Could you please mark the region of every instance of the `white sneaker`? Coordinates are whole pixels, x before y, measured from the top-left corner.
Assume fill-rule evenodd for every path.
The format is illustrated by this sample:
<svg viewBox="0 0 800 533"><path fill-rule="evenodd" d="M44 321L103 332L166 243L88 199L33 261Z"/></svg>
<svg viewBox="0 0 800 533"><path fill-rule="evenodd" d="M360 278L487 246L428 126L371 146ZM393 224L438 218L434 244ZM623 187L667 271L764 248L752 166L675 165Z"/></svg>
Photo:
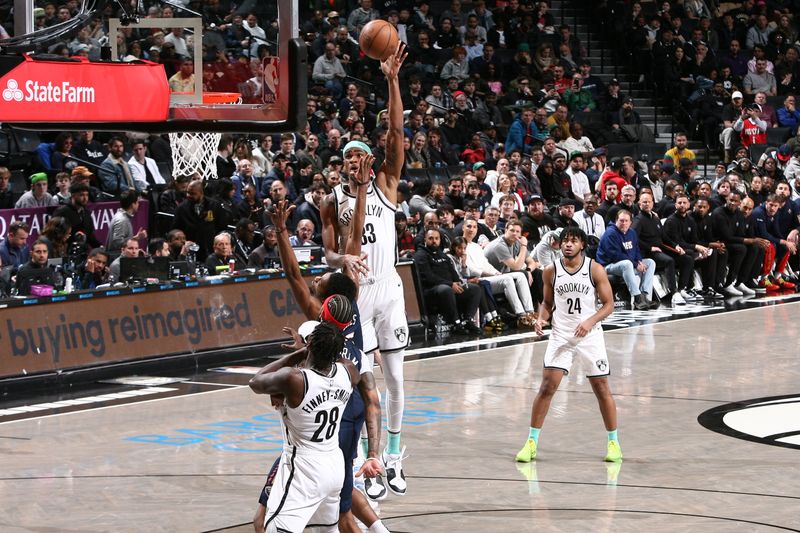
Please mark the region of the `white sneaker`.
<svg viewBox="0 0 800 533"><path fill-rule="evenodd" d="M756 294L756 291L750 288L746 285L744 283L740 283L740 284L736 286L736 289L740 291L743 295L747 296L751 296Z"/></svg>
<svg viewBox="0 0 800 533"><path fill-rule="evenodd" d="M729 284L731 285L726 286L722 289L723 293L727 296L733 297L734 296L742 296L743 294L742 292L738 290L734 287L733 283Z"/></svg>
<svg viewBox="0 0 800 533"><path fill-rule="evenodd" d="M689 290L684 290L680 291L680 294L687 302L692 301L702 300L704 298L692 289L687 289Z"/></svg>
<svg viewBox="0 0 800 533"><path fill-rule="evenodd" d="M379 501L385 499L388 494L382 475L379 474L373 478L364 477L364 491L370 500Z"/></svg>
<svg viewBox="0 0 800 533"><path fill-rule="evenodd" d="M672 297L671 299L671 303L673 307L677 305L686 305L686 301L680 292L675 292Z"/></svg>
<svg viewBox="0 0 800 533"><path fill-rule="evenodd" d="M385 468L387 486L393 493L400 496L405 496L407 489L407 485L402 467L403 454L407 448L403 447L400 454L387 454L384 449L381 458Z"/></svg>

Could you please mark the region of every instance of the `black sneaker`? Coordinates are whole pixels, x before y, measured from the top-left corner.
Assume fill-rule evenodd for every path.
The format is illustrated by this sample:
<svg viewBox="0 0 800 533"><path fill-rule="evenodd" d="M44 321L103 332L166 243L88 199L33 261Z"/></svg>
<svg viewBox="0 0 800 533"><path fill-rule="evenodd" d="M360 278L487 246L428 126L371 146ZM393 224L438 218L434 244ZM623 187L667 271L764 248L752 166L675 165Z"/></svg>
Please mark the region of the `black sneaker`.
<svg viewBox="0 0 800 533"><path fill-rule="evenodd" d="M471 320L466 320L461 322L464 328L470 335L477 336L482 336L483 332L480 327L479 327Z"/></svg>

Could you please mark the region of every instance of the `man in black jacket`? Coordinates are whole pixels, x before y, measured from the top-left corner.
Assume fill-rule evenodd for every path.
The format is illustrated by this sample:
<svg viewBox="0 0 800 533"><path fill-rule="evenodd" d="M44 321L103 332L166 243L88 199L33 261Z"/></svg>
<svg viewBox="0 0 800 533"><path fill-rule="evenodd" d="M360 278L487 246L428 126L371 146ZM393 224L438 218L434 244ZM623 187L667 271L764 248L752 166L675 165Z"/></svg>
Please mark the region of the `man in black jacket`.
<svg viewBox="0 0 800 533"><path fill-rule="evenodd" d="M15 284L19 295L30 295L31 286L36 284L43 285L55 286L56 280L54 271L48 267L48 244L45 240L39 239L32 246L30 261L21 267L17 272Z"/></svg>
<svg viewBox="0 0 800 533"><path fill-rule="evenodd" d="M423 288L424 296L429 305L435 304L435 308L443 317L446 323L451 326L451 331L457 334L468 335L480 335L481 331L472 319L478 309L481 297L481 289L479 285L471 283L462 283L450 258L440 250L440 232L436 229L428 229L425 234L425 244L416 251L413 257Z"/></svg>
<svg viewBox="0 0 800 533"><path fill-rule="evenodd" d="M708 244L700 241L694 219L688 216L689 200L685 194L679 194L675 200L675 211L665 222L663 228L663 239L666 246L675 250L675 254L690 255L694 261L699 261L703 267L703 282L704 288L701 296L708 298L718 298L722 296L716 290L716 275L719 250L712 250ZM688 283L691 284L691 275Z"/></svg>
<svg viewBox="0 0 800 533"><path fill-rule="evenodd" d="M94 228L93 221L86 207L89 201L89 186L82 183L74 183L69 189L71 196L70 203L60 207L54 212L54 216L60 216L66 219L72 229L70 242L74 242L81 233L85 235L86 241L93 249L102 245L94 235Z"/></svg>
<svg viewBox="0 0 800 533"><path fill-rule="evenodd" d="M724 244L728 270L728 274L725 285L727 292L733 295L731 288L743 295L754 295L756 287L751 276L761 248L761 244L767 242L754 236L747 237L747 223L743 214L740 210L742 194L734 190L728 194L725 205L716 208L711 215L712 228L717 239ZM719 270L724 270L726 263L722 263ZM740 283L734 286L732 282L738 279Z"/></svg>
<svg viewBox="0 0 800 533"><path fill-rule="evenodd" d="M522 234L528 241L530 250L540 241L542 236L549 231L556 229L557 225L554 218L545 212L545 206L543 198L539 195L532 195L528 201L528 209L522 216L520 220L522 227Z"/></svg>
<svg viewBox="0 0 800 533"><path fill-rule="evenodd" d="M173 227L183 231L187 239L195 243L200 247L195 256L198 262L203 262L211 250L214 237L226 228L227 224L226 216L221 206L216 200L205 197L203 187L203 183L200 179L189 184L186 200L178 206Z"/></svg>
<svg viewBox="0 0 800 533"><path fill-rule="evenodd" d="M667 280L667 287L673 307L677 305L685 305L687 299L693 299L694 295L690 294L687 290L691 281L694 262L689 254L676 252L669 254L663 243L662 234L663 229L659 216L653 212L653 198L651 194L644 192L640 194L639 203L640 212L633 220L632 227L636 231L642 256L655 260L657 270L664 270ZM676 262L680 262L681 268L681 278L679 284L676 275Z"/></svg>

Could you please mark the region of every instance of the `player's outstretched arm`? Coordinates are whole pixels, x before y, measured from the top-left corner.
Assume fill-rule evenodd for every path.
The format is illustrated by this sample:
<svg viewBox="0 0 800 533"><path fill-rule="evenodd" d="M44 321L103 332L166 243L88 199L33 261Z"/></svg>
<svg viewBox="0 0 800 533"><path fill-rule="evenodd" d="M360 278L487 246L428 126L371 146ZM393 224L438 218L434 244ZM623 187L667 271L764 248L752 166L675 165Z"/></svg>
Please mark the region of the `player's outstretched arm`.
<svg viewBox="0 0 800 533"><path fill-rule="evenodd" d="M291 407L297 407L301 402L303 398L305 387L305 382L301 371L292 367L284 367L272 372L260 373L253 377L249 383L251 390L258 394L283 395L286 399L287 404Z"/></svg>
<svg viewBox="0 0 800 533"><path fill-rule="evenodd" d="M543 280L543 300L539 308L538 317L534 325L535 332L539 335L543 335L543 326L551 317L553 306L553 282L555 274L555 265L549 265L544 269L542 274Z"/></svg>
<svg viewBox="0 0 800 533"><path fill-rule="evenodd" d="M349 228L350 230L345 249L345 254L349 256L360 257L362 261L366 260L366 254L361 253L363 230L365 222L366 204L366 195L370 183L371 171L375 158L371 154L367 154L360 160L359 169L355 178L350 180L350 186L351 192L355 192L356 196L356 200ZM353 280L357 288L359 285L359 274L352 269L348 269L344 272Z"/></svg>
<svg viewBox="0 0 800 533"><path fill-rule="evenodd" d="M322 225L322 237L325 250L326 261L329 267L334 268L342 268L345 273L353 279L358 279L359 274L368 274L368 269L366 263L361 257L357 255L343 254L339 253L340 247L339 241L340 237L337 230L338 225L335 202L335 196L332 192L324 198L321 203L320 210ZM345 250L347 246L347 236L341 236L345 241Z"/></svg>
<svg viewBox="0 0 800 533"><path fill-rule="evenodd" d="M408 54L405 45L402 41L398 41L398 45L394 54L381 63L381 69L385 76L388 84L388 100L387 109L389 120L389 127L386 139L386 159L376 175L376 184L392 204L397 204L397 188L400 178L404 161L403 136L403 109L399 78L399 71Z"/></svg>
<svg viewBox="0 0 800 533"><path fill-rule="evenodd" d="M307 319L316 320L319 315L321 304L318 299L313 296L303 277L293 250L290 243L286 222L296 207L286 200L282 200L270 208L269 212L271 220L276 229L280 261L295 298Z"/></svg>
<svg viewBox="0 0 800 533"><path fill-rule="evenodd" d="M359 384L359 390L365 405L365 423L367 428L368 446L367 460L356 475L365 475L368 477L374 477L381 472L380 461L370 461L370 459L377 459L380 448L380 434L381 408L373 372L366 372L361 375L361 380Z"/></svg>

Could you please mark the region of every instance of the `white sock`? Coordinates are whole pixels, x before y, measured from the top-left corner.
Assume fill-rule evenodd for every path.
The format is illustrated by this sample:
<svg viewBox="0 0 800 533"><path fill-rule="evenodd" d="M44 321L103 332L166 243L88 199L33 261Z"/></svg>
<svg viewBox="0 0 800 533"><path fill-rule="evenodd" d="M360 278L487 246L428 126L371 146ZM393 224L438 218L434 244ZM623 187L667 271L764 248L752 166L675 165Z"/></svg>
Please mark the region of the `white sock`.
<svg viewBox="0 0 800 533"><path fill-rule="evenodd" d="M384 526L381 520L379 519L370 526L367 530L368 533L390 533L388 529Z"/></svg>

